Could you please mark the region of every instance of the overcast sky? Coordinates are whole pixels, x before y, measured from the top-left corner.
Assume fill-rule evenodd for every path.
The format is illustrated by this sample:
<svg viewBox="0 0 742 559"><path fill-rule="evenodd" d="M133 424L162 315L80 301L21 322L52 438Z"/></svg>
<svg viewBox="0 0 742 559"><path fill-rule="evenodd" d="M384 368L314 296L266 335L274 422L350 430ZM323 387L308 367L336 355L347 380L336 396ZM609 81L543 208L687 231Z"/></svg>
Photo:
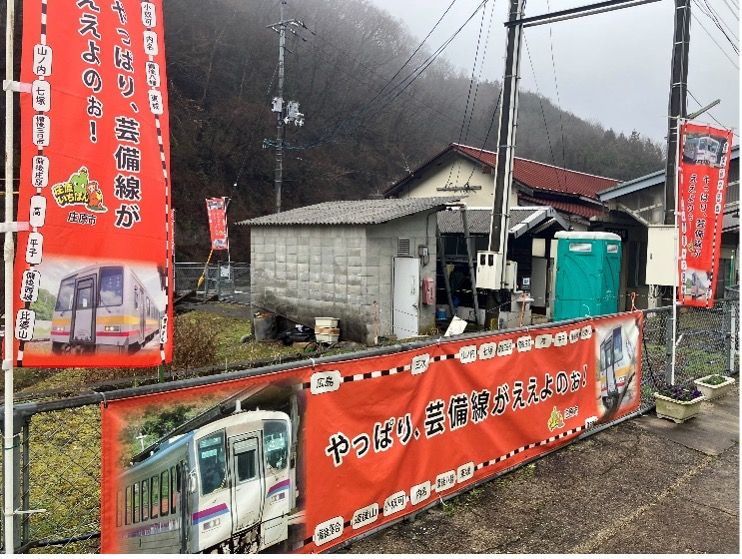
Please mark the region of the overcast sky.
<svg viewBox="0 0 742 559"><path fill-rule="evenodd" d="M522 87L531 91L538 91L556 103L558 86L560 106L582 118L597 121L605 127L628 133L635 129L654 140L663 142L666 135L674 9L674 0L662 0L656 3L525 29L525 35L534 70L525 51L521 64ZM692 7L688 83L689 90L703 106L718 98L722 102L710 112L722 124L739 132L739 69L739 59L722 33L693 2ZM452 0L369 0L403 21L418 40L422 40L450 4ZM502 24L507 18L508 0L489 0L488 4L494 3L494 14L483 71L483 78L502 80L505 48L505 30ZM444 55L451 63L471 74L480 22L480 12L445 50ZM471 14L483 0L457 0L446 17L425 44L432 51L443 43ZM598 0L527 0L526 16L532 16L558 10L593 3ZM732 41L739 37L738 13L730 10L740 0L707 0L732 33ZM700 107L689 94L688 99L689 113ZM556 73L555 80L550 47L550 27ZM696 120L715 124L708 114Z"/></svg>

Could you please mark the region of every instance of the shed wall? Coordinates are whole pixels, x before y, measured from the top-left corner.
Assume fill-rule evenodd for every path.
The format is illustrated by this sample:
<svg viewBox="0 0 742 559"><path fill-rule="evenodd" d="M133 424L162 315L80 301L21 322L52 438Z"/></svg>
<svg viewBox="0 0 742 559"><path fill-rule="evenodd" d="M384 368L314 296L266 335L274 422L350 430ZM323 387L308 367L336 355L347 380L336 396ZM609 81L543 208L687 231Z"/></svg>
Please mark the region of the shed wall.
<svg viewBox="0 0 742 559"><path fill-rule="evenodd" d="M315 316L332 316L340 318L341 338L366 341L371 309L366 294L366 247L364 226L308 226L274 227L261 226L251 229L251 299L255 307L269 309L313 328Z"/></svg>

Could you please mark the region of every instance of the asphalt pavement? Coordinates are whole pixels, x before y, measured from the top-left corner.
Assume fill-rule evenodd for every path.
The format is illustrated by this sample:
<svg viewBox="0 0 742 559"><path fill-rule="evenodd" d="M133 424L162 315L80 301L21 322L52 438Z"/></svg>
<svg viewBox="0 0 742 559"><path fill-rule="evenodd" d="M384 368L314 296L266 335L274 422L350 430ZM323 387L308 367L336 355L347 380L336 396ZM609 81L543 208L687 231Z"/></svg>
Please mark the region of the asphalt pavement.
<svg viewBox="0 0 742 559"><path fill-rule="evenodd" d="M653 411L604 430L461 495L344 548L343 553L711 553L738 554L739 548L739 390L715 402L704 402L702 414L681 425L655 416Z"/></svg>

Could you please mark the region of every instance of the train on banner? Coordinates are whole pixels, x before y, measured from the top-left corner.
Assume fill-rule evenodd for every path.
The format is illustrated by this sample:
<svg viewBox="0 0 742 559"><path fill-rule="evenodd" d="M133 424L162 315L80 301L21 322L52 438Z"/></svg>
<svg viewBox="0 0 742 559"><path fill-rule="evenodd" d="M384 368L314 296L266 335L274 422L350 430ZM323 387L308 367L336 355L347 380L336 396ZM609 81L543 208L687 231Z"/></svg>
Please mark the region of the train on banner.
<svg viewBox="0 0 742 559"><path fill-rule="evenodd" d="M18 366L43 367L145 367L172 360L173 218L170 204L168 99L161 0L117 0L113 2L64 2L45 0L23 1L23 54L21 62L21 82L31 84L31 94L21 94L21 149L18 221L30 223L30 231L19 233L14 278L15 348Z"/></svg>
<svg viewBox="0 0 742 559"><path fill-rule="evenodd" d="M682 305L704 307L709 308L713 307L721 249L724 209L728 184L732 136L732 131L686 122L681 124L681 158L679 163L678 194L678 260L679 278L677 302Z"/></svg>
<svg viewBox="0 0 742 559"><path fill-rule="evenodd" d="M329 551L347 540L419 510L447 496L563 445L591 427L637 412L640 404L642 313L634 312L499 334L434 341L414 349L299 368L215 384L108 402L103 408L102 548L105 553Z"/></svg>

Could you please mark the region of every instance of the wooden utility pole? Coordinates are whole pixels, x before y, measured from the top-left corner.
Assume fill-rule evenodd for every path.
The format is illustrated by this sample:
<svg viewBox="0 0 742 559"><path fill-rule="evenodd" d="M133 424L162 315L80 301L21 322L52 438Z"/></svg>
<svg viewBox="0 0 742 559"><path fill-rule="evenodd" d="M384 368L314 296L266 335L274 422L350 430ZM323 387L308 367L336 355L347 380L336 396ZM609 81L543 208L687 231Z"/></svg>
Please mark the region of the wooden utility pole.
<svg viewBox="0 0 742 559"><path fill-rule="evenodd" d="M687 87L690 14L690 0L675 0L675 18L669 102L667 148L667 159L664 199L664 225L671 225L675 224L677 164L680 119L687 115Z"/></svg>

